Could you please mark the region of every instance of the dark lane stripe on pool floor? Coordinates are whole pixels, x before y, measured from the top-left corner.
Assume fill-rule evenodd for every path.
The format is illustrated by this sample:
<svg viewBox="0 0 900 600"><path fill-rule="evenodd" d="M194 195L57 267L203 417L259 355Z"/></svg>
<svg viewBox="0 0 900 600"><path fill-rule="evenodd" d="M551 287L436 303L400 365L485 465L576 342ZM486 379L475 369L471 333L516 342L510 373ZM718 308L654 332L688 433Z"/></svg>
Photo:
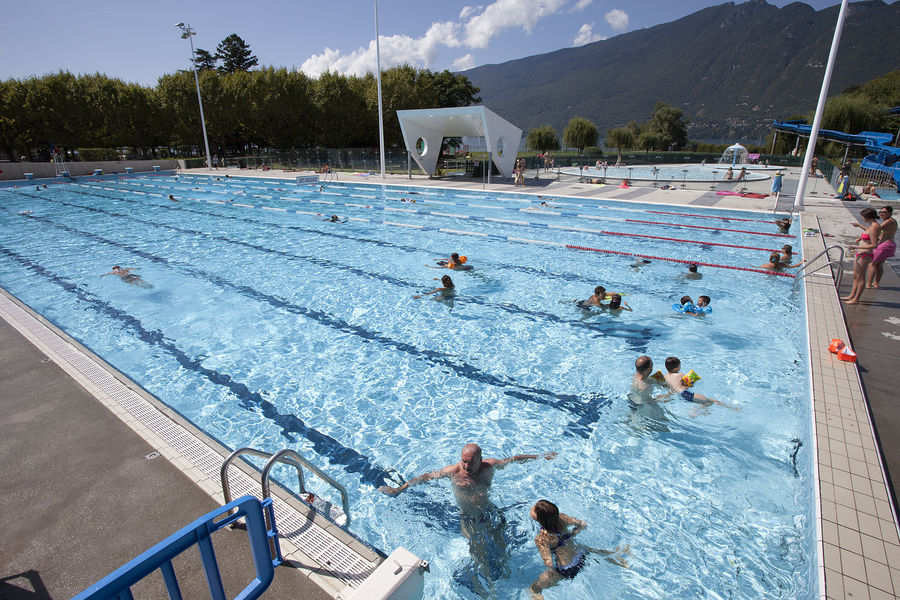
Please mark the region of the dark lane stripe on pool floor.
<svg viewBox="0 0 900 600"><path fill-rule="evenodd" d="M174 268L203 279L221 288L234 290L245 296L283 310L309 318L343 333L349 333L427 361L438 367L448 368L458 375L467 379L503 389L506 395L555 408L575 415L578 419L568 424L565 434L589 437L593 423L599 421L603 409L612 402L598 393L581 396L570 394L558 394L549 390L519 384L509 377L489 374L470 364L445 353L419 348L411 344L395 340L376 331L369 330L361 326L351 324L336 316L290 303L245 285L236 284L218 276L190 266L180 265L163 258L125 244L111 240L33 215L21 216L117 247L145 259ZM99 212L106 212L99 209L89 209Z"/></svg>

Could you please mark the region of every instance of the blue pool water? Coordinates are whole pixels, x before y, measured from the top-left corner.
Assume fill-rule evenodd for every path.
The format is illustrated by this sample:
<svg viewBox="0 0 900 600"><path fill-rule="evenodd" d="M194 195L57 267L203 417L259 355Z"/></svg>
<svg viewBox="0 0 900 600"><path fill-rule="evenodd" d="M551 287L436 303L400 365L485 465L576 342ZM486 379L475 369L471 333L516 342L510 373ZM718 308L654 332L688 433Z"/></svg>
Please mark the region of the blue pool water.
<svg viewBox="0 0 900 600"><path fill-rule="evenodd" d="M702 280L686 280L683 260L741 268L765 263L770 250L799 239L779 236L767 215L575 199L338 184L320 190L283 181L154 177L137 177L35 188L0 188L0 284L229 447L294 448L336 477L351 494L352 532L386 551L401 544L431 563L426 598L529 598L528 587L544 568L532 541L536 531L527 511L542 496L590 524L578 541L601 549L630 544L629 569L591 558L579 576L545 592L546 598L815 598L815 530L805 318L793 280L743 270L701 265ZM478 442L490 457L557 451L557 458L510 465L495 475L491 498L505 516L504 543L483 573L472 562L447 479L423 484L391 499L376 490L455 462L464 443ZM635 407L627 398L635 358L647 353L659 368L670 354L703 377L695 389L741 410L714 407L704 412L681 400ZM451 273L458 295L447 301L412 298L435 287L443 271L424 267L454 251L468 256L472 271ZM624 296L632 312L591 314L574 307L599 284ZM676 314L670 305L683 295L711 295L713 312L701 318ZM136 269L150 287L133 286L105 273L115 264ZM351 219L330 224L318 213ZM621 252L653 257L647 264Z"/></svg>

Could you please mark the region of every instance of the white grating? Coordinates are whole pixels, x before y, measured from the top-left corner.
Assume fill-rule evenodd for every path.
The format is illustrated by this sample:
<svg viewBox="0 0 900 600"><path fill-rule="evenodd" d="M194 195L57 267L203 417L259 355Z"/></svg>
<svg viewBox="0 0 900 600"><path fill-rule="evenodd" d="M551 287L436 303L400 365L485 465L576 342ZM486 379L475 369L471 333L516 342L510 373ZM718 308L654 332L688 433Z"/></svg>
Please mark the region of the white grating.
<svg viewBox="0 0 900 600"><path fill-rule="evenodd" d="M70 343L4 294L0 293L0 315L42 350L63 369L77 380L85 379L97 389L91 391L103 404L121 407L138 423L156 436L179 458L172 462L195 481L212 480L218 490L223 456L203 440L159 410L156 406L127 385L78 347ZM283 537L308 556L316 561L345 585L356 588L377 566L330 533L284 502L277 502L275 506L276 521ZM248 494L259 496L261 484L241 469L233 468L228 471L233 499ZM185 463L201 474L185 470ZM139 429L120 415L140 435ZM154 447L160 443L156 440L152 440Z"/></svg>

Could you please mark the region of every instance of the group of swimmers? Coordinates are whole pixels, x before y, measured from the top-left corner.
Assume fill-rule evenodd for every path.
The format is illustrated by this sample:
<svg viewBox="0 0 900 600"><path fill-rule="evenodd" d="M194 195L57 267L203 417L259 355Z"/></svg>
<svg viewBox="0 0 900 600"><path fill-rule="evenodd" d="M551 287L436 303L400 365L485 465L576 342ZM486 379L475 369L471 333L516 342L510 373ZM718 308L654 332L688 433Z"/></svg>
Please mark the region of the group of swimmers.
<svg viewBox="0 0 900 600"><path fill-rule="evenodd" d="M541 454L521 454L502 459L483 457L481 447L471 442L463 447L459 462L415 477L398 487L384 486L378 489L387 495L395 496L413 486L436 479L449 478L454 495L460 508L460 523L462 536L469 542L470 555L483 567L487 568L508 556L505 537L506 519L500 510L490 499L488 494L496 472L511 464L541 459L552 460L557 456L556 452ZM595 549L575 543L574 537L587 526L585 522L560 512L556 504L542 498L531 507L529 515L541 528L534 541L541 557L547 568L530 586L533 600L542 600L544 590L555 585L561 580L574 578L585 564L587 555L592 552L607 556L607 560L623 567L628 568L627 558L631 551L627 545L610 550ZM501 568L504 576L510 576L504 564Z"/></svg>

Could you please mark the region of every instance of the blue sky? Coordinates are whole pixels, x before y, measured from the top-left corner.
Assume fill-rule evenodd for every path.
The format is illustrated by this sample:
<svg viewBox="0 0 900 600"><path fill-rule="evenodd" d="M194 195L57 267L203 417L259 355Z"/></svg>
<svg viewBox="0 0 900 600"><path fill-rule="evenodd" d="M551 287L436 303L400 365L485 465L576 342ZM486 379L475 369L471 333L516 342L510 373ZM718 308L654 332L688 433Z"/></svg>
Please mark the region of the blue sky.
<svg viewBox="0 0 900 600"><path fill-rule="evenodd" d="M162 0L152 3L115 0L88 0L82 3L42 0L38 2L6 2L0 17L0 79L41 75L61 69L79 73L100 73L152 86L160 76L188 66L190 48L173 24L182 20L198 31L194 46L214 52L218 42L233 32L243 37L262 65L295 67L315 76L325 70L358 74L375 70L373 0L314 2L280 0L193 2ZM382 68L404 63L436 70L460 70L490 63L497 63L577 45L674 20L720 2L697 0L487 0L476 3L381 0L379 4ZM809 0L815 10L838 4L839 0ZM784 7L788 0L776 0L769 3Z"/></svg>

